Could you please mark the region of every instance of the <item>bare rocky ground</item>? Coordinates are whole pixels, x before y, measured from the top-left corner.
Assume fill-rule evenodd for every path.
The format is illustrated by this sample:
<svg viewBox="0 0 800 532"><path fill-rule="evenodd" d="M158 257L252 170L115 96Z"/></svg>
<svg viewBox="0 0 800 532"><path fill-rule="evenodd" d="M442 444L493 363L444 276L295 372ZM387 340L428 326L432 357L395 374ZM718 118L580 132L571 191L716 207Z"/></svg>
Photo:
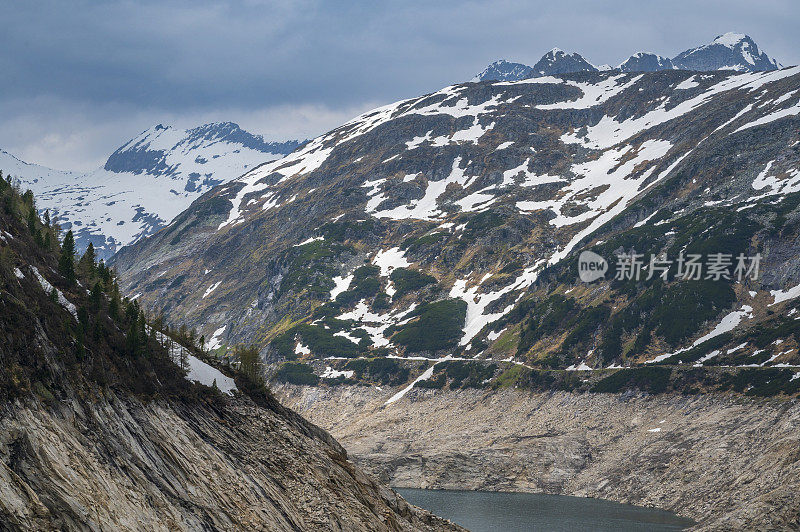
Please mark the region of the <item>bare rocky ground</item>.
<svg viewBox="0 0 800 532"><path fill-rule="evenodd" d="M315 387L284 385L275 390L281 401L333 434L362 468L394 487L437 488L539 492L594 497L666 509L697 520L697 530L759 529L760 530L800 529L800 404L795 400L759 400L721 395L673 396L549 393L533 393L509 390L412 391L395 404L383 405L396 390L359 386Z"/></svg>

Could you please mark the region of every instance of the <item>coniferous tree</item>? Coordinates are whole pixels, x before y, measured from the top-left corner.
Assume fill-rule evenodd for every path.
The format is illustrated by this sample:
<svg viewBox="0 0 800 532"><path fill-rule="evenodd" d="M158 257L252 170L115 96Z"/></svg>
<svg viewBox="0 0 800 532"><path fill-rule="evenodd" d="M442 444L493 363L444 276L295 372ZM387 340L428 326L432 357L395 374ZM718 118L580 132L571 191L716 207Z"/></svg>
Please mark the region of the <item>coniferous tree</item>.
<svg viewBox="0 0 800 532"><path fill-rule="evenodd" d="M103 291L102 285L98 280L93 286L91 290L90 297L91 304L94 311L97 312L100 308L101 303L102 299L102 295Z"/></svg>
<svg viewBox="0 0 800 532"><path fill-rule="evenodd" d="M138 350L140 342L139 335L139 328L137 323L137 319L130 322L126 336L126 349L127 353L131 356L135 356L138 354Z"/></svg>
<svg viewBox="0 0 800 532"><path fill-rule="evenodd" d="M118 297L114 297L112 296L109 303L109 314L115 321L119 321L120 307L120 302Z"/></svg>
<svg viewBox="0 0 800 532"><path fill-rule="evenodd" d="M60 234L60 226L58 222L57 216L53 216L51 223L51 227L56 240L57 241L58 241Z"/></svg>
<svg viewBox="0 0 800 532"><path fill-rule="evenodd" d="M104 260L100 259L97 267L97 271L100 278L105 288L106 292L110 292L112 288L112 278L110 270L105 264Z"/></svg>
<svg viewBox="0 0 800 532"><path fill-rule="evenodd" d="M90 241L84 254L81 258L79 262L79 266L81 273L86 275L90 277L93 277L97 269L95 252L93 244Z"/></svg>
<svg viewBox="0 0 800 532"><path fill-rule="evenodd" d="M46 209L44 215L44 224L48 229L50 226L51 222L49 213L49 209Z"/></svg>
<svg viewBox="0 0 800 532"><path fill-rule="evenodd" d="M109 313L114 321L119 321L120 317L121 307L121 300L120 295L119 288L116 282L113 282L111 288L111 293L109 307Z"/></svg>
<svg viewBox="0 0 800 532"><path fill-rule="evenodd" d="M34 206L34 198L33 193L31 190L27 190L22 196L23 203L27 206L33 208Z"/></svg>
<svg viewBox="0 0 800 532"><path fill-rule="evenodd" d="M263 363L260 357L258 350L255 346L246 346L240 345L235 348L234 356L238 357L240 370L250 381L258 385L263 384Z"/></svg>
<svg viewBox="0 0 800 532"><path fill-rule="evenodd" d="M27 219L27 224L29 231L32 235L36 236L37 232L36 221L37 223L38 217L34 207L31 207L28 212Z"/></svg>
<svg viewBox="0 0 800 532"><path fill-rule="evenodd" d="M68 230L61 247L61 254L58 263L59 272L64 276L68 283L72 284L76 281L75 272L74 258L75 252L75 247L74 236L71 230Z"/></svg>

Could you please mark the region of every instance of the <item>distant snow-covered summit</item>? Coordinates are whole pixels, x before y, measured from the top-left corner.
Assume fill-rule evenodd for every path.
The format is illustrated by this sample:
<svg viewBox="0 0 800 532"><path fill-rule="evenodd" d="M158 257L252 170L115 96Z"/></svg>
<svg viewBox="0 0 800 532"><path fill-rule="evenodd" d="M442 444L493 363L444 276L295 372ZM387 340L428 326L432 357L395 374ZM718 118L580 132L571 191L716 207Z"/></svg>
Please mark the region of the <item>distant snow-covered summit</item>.
<svg viewBox="0 0 800 532"><path fill-rule="evenodd" d="M512 81L532 77L533 69L529 66L519 63L514 63L501 59L490 64L480 73L475 76L472 81L476 82L485 80L504 81Z"/></svg>
<svg viewBox="0 0 800 532"><path fill-rule="evenodd" d="M774 70L782 67L779 63L759 49L758 45L748 35L730 32L717 37L710 43L684 51L671 59L651 52L637 52L620 64L616 69L625 72L641 72L676 69L701 71L728 70L747 72ZM483 81L496 80L507 81L584 71L611 70L606 64L598 68L576 53L568 54L556 48L546 54L532 67L519 63L512 63L504 60L493 63L471 81ZM498 63L503 66L493 68Z"/></svg>
<svg viewBox="0 0 800 532"><path fill-rule="evenodd" d="M202 155L206 152L217 159L228 152L239 153L244 149L266 154L281 156L291 152L301 143L297 141L278 142L266 142L262 136L252 134L240 128L238 124L230 122L205 124L191 129L185 130L159 124L143 132L116 150L108 159L104 166L105 170L116 172L128 172L136 174L168 175L175 176L184 173L189 166L208 164L208 159ZM196 155L195 160L186 161L187 154Z"/></svg>
<svg viewBox="0 0 800 532"><path fill-rule="evenodd" d="M583 71L596 71L599 69L588 62L579 53L567 53L557 48L554 48L547 53L534 65L533 69L538 76L542 76L562 74Z"/></svg>
<svg viewBox="0 0 800 532"><path fill-rule="evenodd" d="M202 125L191 129L182 129L160 124L142 132L113 152L102 168L85 173L60 171L25 162L6 152L0 151L0 170L19 179L23 188L30 188L36 194L39 210L47 209L58 218L62 228L74 230L78 250L82 250L92 242L101 258L108 258L118 249L156 231L169 222L201 195L217 185L226 182L263 163L278 159L291 152L300 145L300 141L271 142L244 130L232 121Z"/></svg>
<svg viewBox="0 0 800 532"><path fill-rule="evenodd" d="M761 71L778 69L782 66L775 60L759 49L758 45L748 36L744 34L729 32L714 39L711 43L684 51L672 60L676 67L685 70L698 70L703 71L712 70Z"/></svg>
<svg viewBox="0 0 800 532"><path fill-rule="evenodd" d="M630 57L616 68L623 72L643 72L663 70L673 69L674 65L670 59L651 52L638 52Z"/></svg>

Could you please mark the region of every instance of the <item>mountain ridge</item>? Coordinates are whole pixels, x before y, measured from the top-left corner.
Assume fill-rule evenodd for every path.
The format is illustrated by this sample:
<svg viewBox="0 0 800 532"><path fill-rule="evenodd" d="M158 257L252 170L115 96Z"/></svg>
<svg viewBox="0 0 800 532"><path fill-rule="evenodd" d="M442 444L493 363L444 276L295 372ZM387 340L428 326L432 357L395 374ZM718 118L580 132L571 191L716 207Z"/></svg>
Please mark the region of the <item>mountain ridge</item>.
<svg viewBox="0 0 800 532"><path fill-rule="evenodd" d="M715 38L710 43L686 50L671 59L651 52L636 52L615 68L623 72L640 72L676 69L698 71L731 70L752 72L778 69L783 66L759 49L758 45L746 34L729 32ZM472 81L507 81L554 74L561 74L581 71L604 70L591 64L577 53L567 54L556 48L546 54L532 67L519 63L510 63L504 60L493 63L479 74L474 77Z"/></svg>

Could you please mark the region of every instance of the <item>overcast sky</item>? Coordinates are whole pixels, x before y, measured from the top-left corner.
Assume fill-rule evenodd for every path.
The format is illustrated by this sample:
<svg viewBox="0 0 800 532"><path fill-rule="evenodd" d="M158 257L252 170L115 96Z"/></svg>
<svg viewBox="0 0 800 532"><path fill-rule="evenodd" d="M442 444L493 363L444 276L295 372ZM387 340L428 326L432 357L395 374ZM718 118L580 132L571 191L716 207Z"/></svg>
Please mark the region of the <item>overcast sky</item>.
<svg viewBox="0 0 800 532"><path fill-rule="evenodd" d="M492 61L500 58L532 64L554 46L579 53L595 64L618 64L635 51L644 50L671 56L732 30L749 34L763 50L785 65L800 64L800 2L793 0L645 1L552 0L547 2L495 1L458 2L443 0L384 2L231 0L227 1L1 0L2 40L0 47L0 147L27 161L62 169L88 170L101 165L114 149L143 130L160 123L191 127L210 121L232 120L249 130L274 140L313 137L372 107L429 92L455 82L466 81Z"/></svg>

